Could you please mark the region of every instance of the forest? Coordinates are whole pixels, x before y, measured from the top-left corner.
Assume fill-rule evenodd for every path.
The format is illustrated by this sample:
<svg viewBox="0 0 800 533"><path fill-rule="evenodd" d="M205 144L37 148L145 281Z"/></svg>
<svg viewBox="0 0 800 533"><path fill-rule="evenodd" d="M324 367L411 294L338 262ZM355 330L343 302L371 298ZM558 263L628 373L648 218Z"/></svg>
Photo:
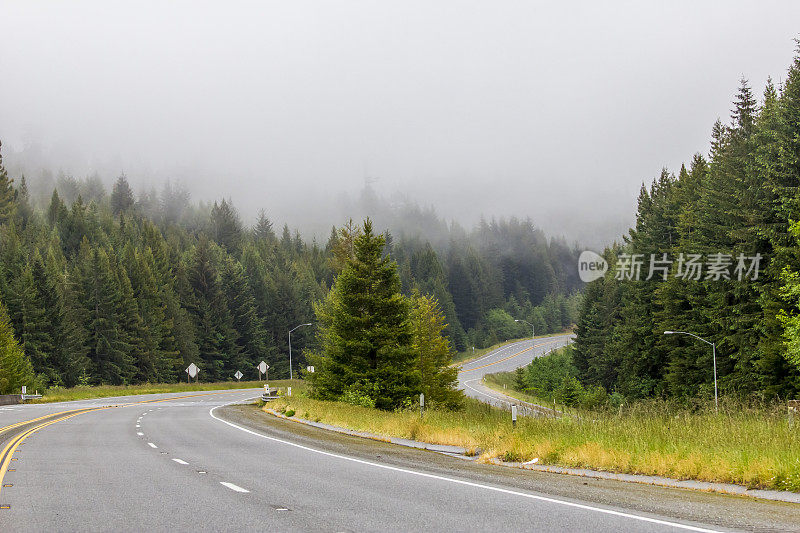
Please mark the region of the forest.
<svg viewBox="0 0 800 533"><path fill-rule="evenodd" d="M47 168L38 177L9 176L0 156L0 392L18 391L23 383L41 387L168 382L186 379L184 367L195 361L203 381L231 380L238 369L249 379L257 377L256 364L263 359L270 365L270 377L288 376L288 331L296 325L314 321L314 304L325 299L338 269L334 253L342 230L357 223L343 220L324 244L305 238L285 225L277 230L263 210L253 224L246 224L230 201L192 202L190 189L167 181L160 189L135 193L123 173L108 188L98 175L78 179L62 173L56 179ZM403 294L431 295L442 309L451 346L460 351L528 335L530 328L515 318L534 323L538 335L563 330L577 321L581 284L575 271L578 249L557 238L548 239L530 220L506 219L483 221L470 231L440 219L433 210L410 205L399 212L385 207L369 189L362 195L370 198L385 241L384 253L396 261ZM297 329L291 338L295 371L306 367L305 351L315 349L315 327Z"/></svg>
<svg viewBox="0 0 800 533"><path fill-rule="evenodd" d="M800 392L800 203L800 46L783 82L776 86L770 79L760 100L743 78L733 103L730 123L714 123L709 156L696 155L674 175L666 169L648 186L641 186L635 225L621 243L604 250L610 273L587 285L577 329L577 343L573 360L578 379L586 386L603 388L631 398L658 397L714 397L714 351L710 345L684 334L664 334L668 331L688 332L715 345L720 395L769 398L790 398ZM619 272L635 256L645 261L639 279ZM671 259L671 267L652 276L647 263ZM740 257L759 258L758 268L751 271L752 260L742 276ZM698 271L687 274L691 257L699 258Z"/></svg>

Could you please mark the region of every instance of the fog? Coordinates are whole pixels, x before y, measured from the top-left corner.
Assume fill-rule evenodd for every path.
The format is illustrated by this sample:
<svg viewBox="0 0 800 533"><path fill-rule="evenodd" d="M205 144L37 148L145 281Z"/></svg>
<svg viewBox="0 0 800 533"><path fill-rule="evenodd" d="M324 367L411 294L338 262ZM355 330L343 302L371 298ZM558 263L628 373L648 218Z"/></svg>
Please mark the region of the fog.
<svg viewBox="0 0 800 533"><path fill-rule="evenodd" d="M791 61L799 29L800 3L794 2L433 2L29 2L21 0L0 2L0 135L7 166L34 179L45 167L80 177L97 172L108 183L124 171L136 191L159 186L166 178L184 182L198 201L229 196L247 220L263 207L272 218L317 235L342 221L341 196L356 196L367 182L382 196L401 194L469 227L481 216L528 216L549 233L597 245L612 240L632 222L639 185L657 176L664 165L675 171L696 152L707 152L712 124L719 117L726 121L739 78L745 76L759 95L769 75L779 83Z"/></svg>

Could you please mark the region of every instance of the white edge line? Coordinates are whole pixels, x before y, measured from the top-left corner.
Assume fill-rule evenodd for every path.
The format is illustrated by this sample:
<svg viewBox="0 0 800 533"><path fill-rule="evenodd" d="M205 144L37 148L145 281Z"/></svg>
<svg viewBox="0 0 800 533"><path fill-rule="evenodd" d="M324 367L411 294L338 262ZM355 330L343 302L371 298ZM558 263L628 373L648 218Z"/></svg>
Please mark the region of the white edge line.
<svg viewBox="0 0 800 533"><path fill-rule="evenodd" d="M479 390L469 385L469 383L476 381L480 381L480 378L476 379L469 380L464 382L464 386L477 393L481 395L491 399L497 401L504 403L504 404L513 405L512 402L506 400L486 393Z"/></svg>
<svg viewBox="0 0 800 533"><path fill-rule="evenodd" d="M516 355L521 355L531 349L539 348L560 340L566 334L552 337L543 337L533 341L533 344ZM487 358L495 356L504 355L503 352L510 348L515 347L526 342L532 342L530 341L519 341L519 342L507 345L500 348L495 351L488 354L466 364L471 365L479 362ZM481 369L486 366L490 366L500 362L506 362L505 361L497 361L494 363L489 363L481 367L469 369L461 367L461 372L470 372ZM536 345L537 340L547 340L549 339L554 339L550 342L546 342ZM510 357L505 360L510 360L515 357ZM545 355L544 351L542 354L535 357ZM554 348L559 348L563 346L557 346Z"/></svg>
<svg viewBox="0 0 800 533"><path fill-rule="evenodd" d="M141 432L137 432L138 437L139 436L143 436L144 434Z"/></svg>
<svg viewBox="0 0 800 533"><path fill-rule="evenodd" d="M510 348L519 348L518 345L523 344L530 342L530 339L525 341L519 341L499 348L487 354L469 362L464 364L465 366L474 364L482 361L488 358L503 354L507 350ZM466 369L462 367L462 372L468 372L476 369ZM534 348L536 341L534 341Z"/></svg>
<svg viewBox="0 0 800 533"><path fill-rule="evenodd" d="M234 491L242 493L249 493L250 491L234 484L233 483L221 481L220 484Z"/></svg>
<svg viewBox="0 0 800 533"><path fill-rule="evenodd" d="M214 407L209 410L209 416L227 425L258 437L329 457L383 469L436 480L517 496L610 515L691 531L706 533L717 533L717 530L710 529L622 512L539 495L531 494L454 478L446 477L373 462L319 450L289 441L265 435L251 430L217 417L213 412L215 409L243 401L248 399L241 399ZM221 482L224 486L226 482Z"/></svg>
<svg viewBox="0 0 800 533"><path fill-rule="evenodd" d="M182 465L188 465L189 463L181 459L177 458L172 458L172 461Z"/></svg>

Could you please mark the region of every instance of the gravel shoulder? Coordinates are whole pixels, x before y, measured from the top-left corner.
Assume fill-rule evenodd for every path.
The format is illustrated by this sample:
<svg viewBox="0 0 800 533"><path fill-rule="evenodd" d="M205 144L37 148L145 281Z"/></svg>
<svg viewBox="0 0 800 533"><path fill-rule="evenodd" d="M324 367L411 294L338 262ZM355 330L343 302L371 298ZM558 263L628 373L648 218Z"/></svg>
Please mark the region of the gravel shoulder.
<svg viewBox="0 0 800 533"><path fill-rule="evenodd" d="M334 432L277 418L266 413L252 405L232 405L218 409L215 413L225 419L261 433L329 452L434 474L473 481L496 486L528 491L565 500L614 508L655 516L703 523L713 527L755 531L797 531L800 523L800 504L767 501L751 498L684 489L678 489L518 469L478 463L467 459L424 450L415 449Z"/></svg>

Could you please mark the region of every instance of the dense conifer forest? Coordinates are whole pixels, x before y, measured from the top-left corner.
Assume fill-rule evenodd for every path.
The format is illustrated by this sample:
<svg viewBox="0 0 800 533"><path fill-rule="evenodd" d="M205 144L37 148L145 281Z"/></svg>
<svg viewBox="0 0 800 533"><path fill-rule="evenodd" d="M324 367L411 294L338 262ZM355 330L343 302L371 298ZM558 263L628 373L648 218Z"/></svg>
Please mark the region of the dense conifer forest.
<svg viewBox="0 0 800 533"><path fill-rule="evenodd" d="M742 80L728 122L717 121L713 128L709 156L698 155L674 174L665 169L648 187L641 187L635 225L621 243L604 251L611 272L586 286L573 363L578 377L585 386L600 386L628 397L713 397L713 352L710 346L685 334L663 334L667 331L689 332L715 344L721 394L789 398L800 392L800 202L800 49L782 83L769 82L759 100L746 80ZM651 271L650 265L667 259L668 269ZM638 277L629 267L643 262Z"/></svg>
<svg viewBox="0 0 800 533"><path fill-rule="evenodd" d="M184 368L192 361L200 367L200 380L229 380L238 369L248 378L256 377L255 365L263 359L270 365L270 377L288 376L288 331L296 325L315 321L313 304L324 299L340 266L334 252L343 233L334 227L326 243L305 239L286 225L278 229L264 212L249 226L227 199L211 203L193 202L188 188L168 182L160 189L135 194L124 173L107 188L100 177L75 178L61 173L56 179L46 170L33 178L8 175L0 161L0 392L18 391L20 385L63 386L177 381L185 378ZM442 310L450 345L459 351L529 334L529 327L513 320L519 318L535 324L537 334L564 330L576 321L581 285L574 268L578 248L558 239L549 239L528 220L510 219L483 221L471 231L443 221L431 210L410 205L382 217L388 210L377 204L377 220L383 220L384 252L396 260L403 294L431 295ZM315 328L300 328L291 335L295 370L306 366L304 351L315 349ZM361 222L331 221L350 228Z"/></svg>

